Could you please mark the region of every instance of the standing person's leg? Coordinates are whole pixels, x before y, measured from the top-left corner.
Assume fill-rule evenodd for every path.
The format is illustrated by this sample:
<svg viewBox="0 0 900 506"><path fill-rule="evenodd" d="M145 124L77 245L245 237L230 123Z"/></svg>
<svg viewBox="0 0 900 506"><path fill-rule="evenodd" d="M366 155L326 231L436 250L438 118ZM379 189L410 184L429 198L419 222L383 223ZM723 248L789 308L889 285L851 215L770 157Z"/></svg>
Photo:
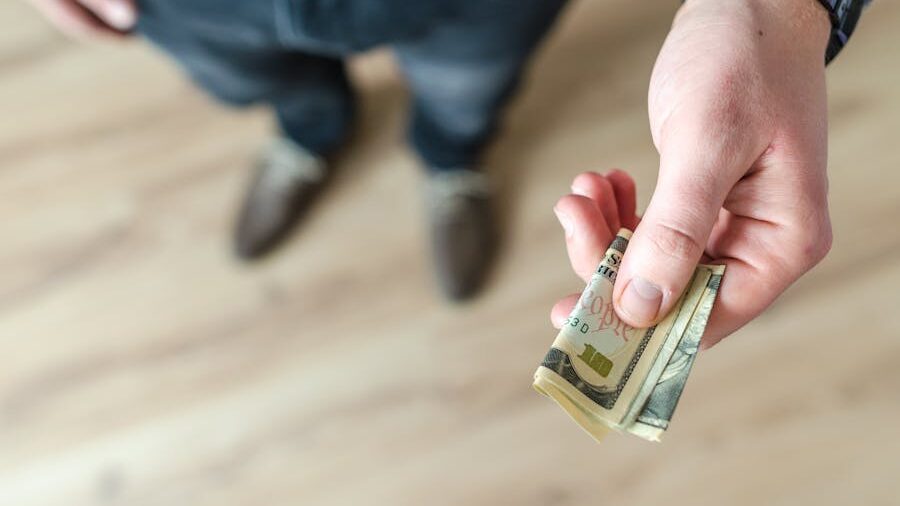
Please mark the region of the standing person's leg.
<svg viewBox="0 0 900 506"><path fill-rule="evenodd" d="M472 13L438 27L423 38L396 46L398 58L412 90L413 106L410 127L411 142L428 167L437 170L473 167L498 126L500 114L518 86L527 63L538 45L554 23L567 0L496 0L474 8Z"/></svg>
<svg viewBox="0 0 900 506"><path fill-rule="evenodd" d="M412 144L430 170L427 194L433 251L438 279L446 295L452 299L467 298L478 290L493 257L496 241L489 201L490 193L485 176L476 170L481 153L497 128L502 110L516 89L528 60L565 5L565 0L495 0L474 8L477 12L441 26L422 39L397 45L397 54L412 91L413 101L410 134Z"/></svg>
<svg viewBox="0 0 900 506"><path fill-rule="evenodd" d="M275 246L288 232L321 188L327 174L324 157L336 149L346 137L353 119L354 101L343 63L338 59L308 54L284 48L277 39L274 17L264 1L256 4L230 0L142 0L138 30L176 59L197 84L221 101L236 106L262 103L272 107L280 128L280 138L264 152L240 213L235 233L236 253L245 258L259 256Z"/></svg>

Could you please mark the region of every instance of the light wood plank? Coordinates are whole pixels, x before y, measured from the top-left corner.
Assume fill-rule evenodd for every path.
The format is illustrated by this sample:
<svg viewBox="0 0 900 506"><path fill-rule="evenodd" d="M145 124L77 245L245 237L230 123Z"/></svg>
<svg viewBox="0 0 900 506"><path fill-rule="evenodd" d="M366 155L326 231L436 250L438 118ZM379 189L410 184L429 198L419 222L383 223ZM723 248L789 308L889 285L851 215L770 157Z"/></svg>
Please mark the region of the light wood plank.
<svg viewBox="0 0 900 506"><path fill-rule="evenodd" d="M55 34L21 1L0 4L0 289L0 505L534 504L896 504L900 460L899 285L900 152L894 147L900 126L900 72L891 49L900 43L900 4L877 1L847 51L830 69L832 209L836 240L832 255L764 316L700 359L672 430L661 446L620 436L597 447L553 405L530 390L530 375L554 336L547 317L553 300L580 287L567 267L561 232L550 210L573 176L584 169L628 168L637 176L643 205L653 187L656 160L646 123L646 82L676 5L614 0L576 3L540 56L487 161L503 191L505 246L487 292L473 304L449 307L434 292L425 250L419 168L402 140L406 97L388 53L367 54L353 65L364 95L358 141L343 157L336 185L287 247L259 266L238 266L228 250L232 215L255 151L268 134L266 111L228 111L217 107L190 86L163 57L137 41L117 48L75 45Z"/></svg>

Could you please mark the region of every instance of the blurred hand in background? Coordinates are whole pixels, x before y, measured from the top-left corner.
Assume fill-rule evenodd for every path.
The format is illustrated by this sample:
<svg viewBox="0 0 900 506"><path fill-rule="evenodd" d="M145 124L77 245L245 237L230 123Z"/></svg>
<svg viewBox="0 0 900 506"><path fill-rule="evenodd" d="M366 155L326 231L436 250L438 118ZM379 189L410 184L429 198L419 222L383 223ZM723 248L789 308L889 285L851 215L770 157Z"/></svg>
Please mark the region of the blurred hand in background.
<svg viewBox="0 0 900 506"><path fill-rule="evenodd" d="M827 202L827 113L824 57L830 31L828 13L814 0L720 2L716 0L691 0L681 9L658 58L649 87L649 111L652 136L661 158L656 190L639 226L635 211L635 185L628 175L617 170L604 176L592 173L581 174L573 181L573 194L562 198L555 209L567 233L567 246L573 269L585 280L589 279L619 226L637 227L620 269L614 293L616 312L628 324L644 328L656 323L673 308L699 261L728 265L703 345L709 347L762 313L786 288L825 257L832 241ZM558 325L573 306L578 296L570 296L553 307L553 322Z"/></svg>
<svg viewBox="0 0 900 506"><path fill-rule="evenodd" d="M75 38L103 37L114 38L127 35L137 20L137 11L135 0L28 0L53 24L64 33Z"/></svg>

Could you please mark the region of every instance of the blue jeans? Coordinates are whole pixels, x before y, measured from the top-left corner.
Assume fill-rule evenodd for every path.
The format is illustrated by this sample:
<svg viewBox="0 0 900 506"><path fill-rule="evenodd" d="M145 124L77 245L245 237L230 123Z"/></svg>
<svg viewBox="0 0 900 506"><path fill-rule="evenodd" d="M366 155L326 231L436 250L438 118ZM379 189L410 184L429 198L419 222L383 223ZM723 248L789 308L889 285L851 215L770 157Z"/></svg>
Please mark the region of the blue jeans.
<svg viewBox="0 0 900 506"><path fill-rule="evenodd" d="M262 103L272 106L284 133L315 153L326 154L338 147L346 136L353 118L354 98L342 58L379 45L392 45L410 86L413 100L409 132L412 144L429 167L439 169L473 166L498 124L499 114L515 89L530 55L553 23L567 0L139 0L140 17L137 30L172 55L198 84L220 100L235 105Z"/></svg>

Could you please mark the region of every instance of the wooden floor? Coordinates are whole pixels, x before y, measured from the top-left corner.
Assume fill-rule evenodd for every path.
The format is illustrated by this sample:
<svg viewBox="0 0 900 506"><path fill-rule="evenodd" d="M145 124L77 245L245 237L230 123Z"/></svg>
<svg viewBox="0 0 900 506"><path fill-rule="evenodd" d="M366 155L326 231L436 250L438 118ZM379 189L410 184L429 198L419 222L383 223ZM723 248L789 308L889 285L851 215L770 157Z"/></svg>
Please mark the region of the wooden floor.
<svg viewBox="0 0 900 506"><path fill-rule="evenodd" d="M617 436L598 446L550 402L531 391L531 374L555 335L547 317L555 299L580 287L567 266L562 234L550 209L573 175L585 169L619 167L634 171L645 205L654 182L656 156L649 139L645 100L650 69L677 2L580 1L568 14L539 59L487 163L503 190L505 241L501 262L481 299L456 308L443 303L434 289L425 248L420 173L402 138L406 96L386 52L366 56L355 64L365 103L357 141L341 160L338 182L287 247L261 265L241 266L230 256L230 223L256 149L267 137L268 119L264 111L230 112L214 106L182 79L170 63L140 42L116 47L75 45L55 34L21 1L0 4L0 505L449 505L476 504L559 505L603 504L674 505L900 505L900 150L899 2L876 2L846 53L830 68L832 209L836 240L832 255L759 320L700 358L672 429L660 446Z"/></svg>

